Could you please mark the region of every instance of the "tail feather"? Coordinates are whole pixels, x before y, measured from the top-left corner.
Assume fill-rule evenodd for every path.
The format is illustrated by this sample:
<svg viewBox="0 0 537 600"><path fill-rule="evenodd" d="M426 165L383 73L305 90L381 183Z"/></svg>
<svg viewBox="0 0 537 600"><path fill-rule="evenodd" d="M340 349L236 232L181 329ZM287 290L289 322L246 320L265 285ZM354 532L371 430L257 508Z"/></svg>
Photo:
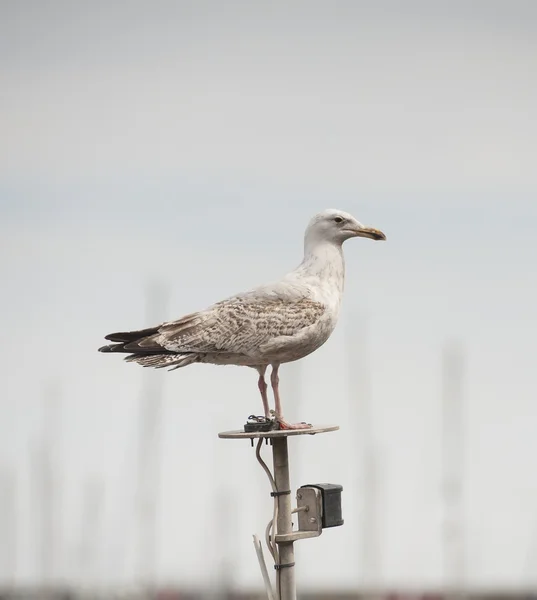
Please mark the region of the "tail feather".
<svg viewBox="0 0 537 600"><path fill-rule="evenodd" d="M99 352L108 353L114 352L127 353L133 353L133 351L141 355L145 355L168 354L173 355L174 353L161 346L157 346L152 348L143 348L136 346L130 346L131 342L127 343L119 343L107 345L103 346L98 349Z"/></svg>
<svg viewBox="0 0 537 600"><path fill-rule="evenodd" d="M116 352L130 353L135 352L145 355L152 354L169 354L170 352L155 342L151 337L158 333L160 326L140 330L125 332L119 332L106 335L105 339L116 343L105 345L98 349L99 352L107 353Z"/></svg>
<svg viewBox="0 0 537 600"><path fill-rule="evenodd" d="M103 346L98 349L99 352L108 353L127 353L125 360L129 362L135 362L145 367L164 368L169 367L173 370L180 368L199 361L203 358L204 354L192 353L178 353L168 350L160 345L153 336L159 333L160 325L159 326L142 330L127 332L119 332L106 335L105 339L115 343Z"/></svg>
<svg viewBox="0 0 537 600"><path fill-rule="evenodd" d="M128 362L135 362L145 367L163 368L172 367L170 370L174 370L186 366L195 362L199 362L202 357L202 355L191 353L185 354L156 354L150 355L132 354L124 358Z"/></svg>

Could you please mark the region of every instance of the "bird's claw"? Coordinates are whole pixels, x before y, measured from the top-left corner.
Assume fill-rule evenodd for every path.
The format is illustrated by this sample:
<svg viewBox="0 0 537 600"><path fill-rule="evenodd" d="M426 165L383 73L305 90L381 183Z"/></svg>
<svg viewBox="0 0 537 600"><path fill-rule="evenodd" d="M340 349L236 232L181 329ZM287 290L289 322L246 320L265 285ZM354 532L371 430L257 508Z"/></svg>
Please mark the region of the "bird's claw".
<svg viewBox="0 0 537 600"><path fill-rule="evenodd" d="M280 419L277 421L279 425L281 430L299 430L312 429L312 425L305 422L295 423L289 423L283 420L284 419Z"/></svg>
<svg viewBox="0 0 537 600"><path fill-rule="evenodd" d="M312 425L305 422L295 423L290 423L286 421L273 410L270 411L273 420L279 425L280 430L292 430L311 429Z"/></svg>

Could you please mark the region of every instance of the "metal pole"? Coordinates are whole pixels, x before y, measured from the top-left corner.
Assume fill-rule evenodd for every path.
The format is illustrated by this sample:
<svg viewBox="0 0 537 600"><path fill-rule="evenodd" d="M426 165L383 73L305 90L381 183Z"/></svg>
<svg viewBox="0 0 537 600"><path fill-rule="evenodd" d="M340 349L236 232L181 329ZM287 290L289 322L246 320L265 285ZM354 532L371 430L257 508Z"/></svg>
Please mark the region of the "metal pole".
<svg viewBox="0 0 537 600"><path fill-rule="evenodd" d="M292 541L284 543L278 543L279 551L279 583L278 596L279 600L296 600L296 593L294 559L294 546ZM279 492L290 491L290 482L287 437L272 438L274 475L276 487ZM278 535L292 533L291 493L277 496L278 507L277 530Z"/></svg>

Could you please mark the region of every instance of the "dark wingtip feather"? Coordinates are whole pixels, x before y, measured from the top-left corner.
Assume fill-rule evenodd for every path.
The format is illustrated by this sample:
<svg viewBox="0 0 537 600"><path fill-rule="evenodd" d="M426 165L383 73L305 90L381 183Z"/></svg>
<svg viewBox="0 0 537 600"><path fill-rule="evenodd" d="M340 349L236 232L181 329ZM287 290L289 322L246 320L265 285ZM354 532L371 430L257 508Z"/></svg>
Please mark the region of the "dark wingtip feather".
<svg viewBox="0 0 537 600"><path fill-rule="evenodd" d="M119 332L108 334L104 339L115 342L120 342L125 343L134 341L157 333L160 326L156 327L148 328L146 329L127 332Z"/></svg>
<svg viewBox="0 0 537 600"><path fill-rule="evenodd" d="M113 333L105 336L104 339L111 341L117 342L126 341L120 338L121 334L119 333Z"/></svg>
<svg viewBox="0 0 537 600"><path fill-rule="evenodd" d="M124 352L124 344L122 343L117 343L119 344L115 344L107 345L103 346L98 349L99 352L107 353L116 352Z"/></svg>

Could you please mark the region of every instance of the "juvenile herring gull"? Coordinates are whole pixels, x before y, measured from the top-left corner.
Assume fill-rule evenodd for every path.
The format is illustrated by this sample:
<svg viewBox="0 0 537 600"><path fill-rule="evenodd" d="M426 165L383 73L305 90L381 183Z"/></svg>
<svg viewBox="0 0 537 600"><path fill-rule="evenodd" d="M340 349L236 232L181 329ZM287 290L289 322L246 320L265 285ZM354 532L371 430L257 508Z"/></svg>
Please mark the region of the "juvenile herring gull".
<svg viewBox="0 0 537 600"><path fill-rule="evenodd" d="M264 374L270 364L272 368L270 380L275 402L275 419L283 429L298 429L311 427L303 423L292 424L284 421L280 396L278 371L281 364L301 359L314 351L327 341L334 329L338 318L344 285L344 262L342 243L351 237L363 237L385 241L385 235L379 230L363 225L348 213L330 208L314 216L306 229L304 243L304 258L300 265L277 282L255 288L250 291L238 294L215 304L206 309L148 329L110 334L105 339L115 343L99 348L100 352L117 352L130 354L124 359L148 367L177 369L194 363L247 366L255 368L259 374L258 384L266 419L271 417Z"/></svg>

